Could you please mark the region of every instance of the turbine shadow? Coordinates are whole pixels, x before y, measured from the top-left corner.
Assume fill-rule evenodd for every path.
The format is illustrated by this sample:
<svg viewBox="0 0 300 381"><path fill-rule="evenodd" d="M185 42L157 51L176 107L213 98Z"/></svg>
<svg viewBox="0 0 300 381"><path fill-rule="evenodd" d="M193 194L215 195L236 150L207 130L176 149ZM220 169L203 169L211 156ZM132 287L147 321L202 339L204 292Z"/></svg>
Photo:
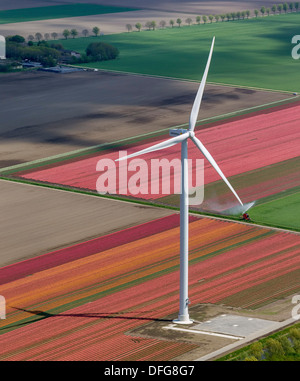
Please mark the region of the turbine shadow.
<svg viewBox="0 0 300 381"><path fill-rule="evenodd" d="M58 313L56 314L38 310L29 310L16 307L13 307L14 309L32 314L40 317L41 319L55 317L59 316L68 317L90 318L109 319L135 320L147 321L168 322L172 322L172 319L165 319L146 317L131 316L125 315L121 312L104 313L98 312L100 313L77 313L79 314ZM144 312L150 312L149 310Z"/></svg>

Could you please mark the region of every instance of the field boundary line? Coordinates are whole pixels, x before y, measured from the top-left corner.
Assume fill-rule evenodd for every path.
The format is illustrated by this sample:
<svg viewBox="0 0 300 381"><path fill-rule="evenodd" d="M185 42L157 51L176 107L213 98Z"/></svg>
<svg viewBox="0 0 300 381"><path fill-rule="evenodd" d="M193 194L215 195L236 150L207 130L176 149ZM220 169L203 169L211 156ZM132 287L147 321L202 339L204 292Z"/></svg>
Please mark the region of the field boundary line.
<svg viewBox="0 0 300 381"><path fill-rule="evenodd" d="M3 181L11 182L34 187L39 187L53 190L63 192L67 192L75 194L78 194L89 197L93 196L118 202L125 202L140 205L144 207L148 207L165 209L180 213L179 212L179 208L160 204L156 204L145 201L147 200L137 199L127 199L108 194L98 194L95 190L95 192L82 189L78 188L70 188L49 183L43 183L35 181L25 179L21 178L11 178L0 176L0 182Z"/></svg>
<svg viewBox="0 0 300 381"><path fill-rule="evenodd" d="M67 192L84 195L84 196L91 197L92 196L119 202L123 202L128 203L139 205L146 207L165 209L172 211L176 213L180 213L180 208L178 207L151 202L145 200L139 199L129 199L108 194L99 194L95 192L85 190L78 188L70 188L56 185L48 183L43 183L36 181L27 180L22 178L8 178L0 175L0 181L4 181L13 182L20 184L36 187L51 189L56 191ZM264 225L253 222L246 222L235 217L225 216L220 216L212 214L190 210L189 213L190 216L195 216L203 218L207 218L219 220L226 222L233 222L250 226L255 226L261 228L293 234L300 235L300 232L296 230L283 228L269 225Z"/></svg>
<svg viewBox="0 0 300 381"><path fill-rule="evenodd" d="M188 126L188 123L187 123L177 125L158 130L121 139L111 142L104 143L97 145L66 152L64 153L38 159L24 163L22 163L11 166L0 168L0 173L17 170L21 168L37 164L42 164L49 161L62 159L63 158L67 158L70 156L83 153L88 151L111 146L136 139L152 136L166 132L171 129L180 128ZM196 124L206 123L210 121L214 121L219 122L232 116L232 117L240 115L249 111L253 111L257 109L263 109L269 106L278 105L278 106L285 102L287 102L296 98L300 98L300 96L294 97L289 97L280 101L275 101L260 105L238 110L223 114L202 119L196 121Z"/></svg>
<svg viewBox="0 0 300 381"><path fill-rule="evenodd" d="M195 215L209 218L214 219L233 222L250 226L253 226L266 229L278 231L286 233L297 234L295 235L300 235L300 232L296 230L291 229L287 229L270 225L265 225L259 224L254 221L250 222L247 222L242 220L231 218L228 216L227 218L220 216L213 215L207 214L203 214L200 212L190 211L189 214L191 215Z"/></svg>
<svg viewBox="0 0 300 381"><path fill-rule="evenodd" d="M222 114L219 116L220 118L238 114L240 113L242 114L245 112L260 108L264 109L266 107L271 106L277 104L279 105L280 103L288 101L293 99L294 101L295 97L295 96L293 96L280 101L275 101L264 104L257 106L253 106L248 108L230 112L228 113ZM213 118L218 118L218 116L214 117L212 117L203 119L196 122L197 123L203 122L209 120ZM297 96L299 98L300 100L300 96Z"/></svg>
<svg viewBox="0 0 300 381"><path fill-rule="evenodd" d="M253 89L257 90L271 92L280 93L297 94L293 97L298 96L298 92L294 91L282 90L273 89L256 87L254 86L241 85L225 83L213 82L209 82L211 83L209 84L221 86L220 85L224 86L242 88L249 89Z"/></svg>
<svg viewBox="0 0 300 381"><path fill-rule="evenodd" d="M263 202L257 205L258 206L263 206L269 203L279 200L283 199L287 197L297 195L295 194L300 193L299 191L296 191L296 192L284 195L275 198L265 202Z"/></svg>
<svg viewBox="0 0 300 381"><path fill-rule="evenodd" d="M125 71L108 69L95 68L91 67L74 65L65 65L71 67L93 71L106 72L120 74L138 76L163 79L168 80L174 80L178 81L187 82L200 83L202 80L191 79L180 77L165 76L156 74L151 74ZM218 82L210 81L212 82L205 82L208 84L217 86L236 87L238 88L253 89L261 91L265 91L269 92L295 94L299 96L297 91L263 88L253 86L233 84Z"/></svg>

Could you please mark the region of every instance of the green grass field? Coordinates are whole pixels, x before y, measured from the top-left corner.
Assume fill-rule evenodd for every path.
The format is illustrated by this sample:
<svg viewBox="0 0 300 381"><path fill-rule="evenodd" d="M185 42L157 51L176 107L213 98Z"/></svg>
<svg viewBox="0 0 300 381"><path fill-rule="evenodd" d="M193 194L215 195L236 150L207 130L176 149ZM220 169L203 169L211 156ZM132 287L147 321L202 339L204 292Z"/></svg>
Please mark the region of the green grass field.
<svg viewBox="0 0 300 381"><path fill-rule="evenodd" d="M252 208L249 212L253 221L257 223L266 225L275 226L300 231L300 192L288 195L284 197L273 200L256 206Z"/></svg>
<svg viewBox="0 0 300 381"><path fill-rule="evenodd" d="M93 4L74 3L74 4L29 8L0 11L0 24L10 23L14 23L30 21L43 20L73 17L85 16L99 14L103 14L120 12L131 11L136 9L125 7L117 7Z"/></svg>
<svg viewBox="0 0 300 381"><path fill-rule="evenodd" d="M210 82L280 90L292 92L300 92L300 61L292 58L291 53L293 46L291 40L293 36L300 33L300 11L299 13L262 17L246 20L213 23L161 29L101 36L99 40L115 45L120 51L120 57L115 60L90 64L85 66L112 70L173 77L200 81L207 58L212 38L216 36L215 48L208 80ZM86 47L91 41L95 41L95 37L62 40L64 46L84 53Z"/></svg>

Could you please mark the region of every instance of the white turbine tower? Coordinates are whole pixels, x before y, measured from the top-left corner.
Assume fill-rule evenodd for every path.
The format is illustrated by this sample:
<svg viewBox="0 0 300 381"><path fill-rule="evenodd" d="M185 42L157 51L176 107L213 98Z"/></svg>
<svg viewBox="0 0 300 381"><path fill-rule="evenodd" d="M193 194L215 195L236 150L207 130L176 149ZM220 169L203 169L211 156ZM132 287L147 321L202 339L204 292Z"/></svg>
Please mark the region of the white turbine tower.
<svg viewBox="0 0 300 381"><path fill-rule="evenodd" d="M198 148L214 168L228 186L243 207L243 203L211 155L200 141L195 135L194 130L200 107L209 68L213 50L215 38L214 36L212 43L206 67L191 111L188 130L184 129L173 129L169 131L172 138L137 152L115 160L119 161L170 147L181 142L181 183L180 206L180 302L178 319L173 321L181 324L191 324L192 322L189 317L188 308L189 301L188 294L188 215L189 211L188 186L188 139L191 139Z"/></svg>

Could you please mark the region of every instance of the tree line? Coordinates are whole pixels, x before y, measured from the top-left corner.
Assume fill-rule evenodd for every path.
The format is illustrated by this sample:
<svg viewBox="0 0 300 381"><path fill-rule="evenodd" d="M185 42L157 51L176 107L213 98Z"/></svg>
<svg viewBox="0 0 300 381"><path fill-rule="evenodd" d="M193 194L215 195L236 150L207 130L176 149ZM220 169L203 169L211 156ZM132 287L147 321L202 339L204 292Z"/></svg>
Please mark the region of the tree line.
<svg viewBox="0 0 300 381"><path fill-rule="evenodd" d="M48 67L56 66L58 64L77 64L109 60L117 58L119 54L119 50L110 44L98 41L90 43L83 54L80 54L64 48L62 44L58 42L49 42L45 40L39 40L35 45L31 39L26 44L25 37L18 35L13 36L6 37L6 57L9 59L18 61L27 60L41 63L43 66Z"/></svg>
<svg viewBox="0 0 300 381"><path fill-rule="evenodd" d="M300 331L299 327L295 326L286 330L273 335L269 337L255 342L249 346L241 349L226 356L224 359L234 361L299 361L300 357Z"/></svg>
<svg viewBox="0 0 300 381"><path fill-rule="evenodd" d="M218 15L210 15L196 16L194 21L190 16L184 20L186 25L192 25L195 21L198 25L202 23L205 24L209 22L212 23L212 22L241 20L248 19L254 15L256 18L260 15L263 16L273 14L281 14L282 12L287 13L288 11L293 12L293 11L298 12L300 2L293 2L289 3L275 4L271 7L266 7L262 6L259 10L255 9L252 15L250 10L231 12L223 14ZM163 20L158 23L158 25L156 21L147 21L144 26L138 21L134 26L137 31L141 31L143 27L149 30L155 30L157 27L164 28L168 25L172 28L177 25L180 28L184 21L180 18L175 19L171 19L168 23ZM130 33L133 29L133 24L126 24L126 30Z"/></svg>
<svg viewBox="0 0 300 381"><path fill-rule="evenodd" d="M130 24L126 24L126 29L129 33L135 28L138 32L145 28L149 30L154 30L158 27L162 29L166 28L168 26L172 28L175 26L181 27L184 23L189 26L195 23L199 25L208 23L240 20L248 19L252 17L259 17L259 15L264 16L272 14L279 14L291 12L298 12L300 2L292 2L286 3L275 4L271 7L267 7L263 6L259 9L255 9L252 14L250 10L231 12L222 14L197 16L195 18L189 17L184 20L181 18L171 19L167 22L162 19L158 24L155 20L147 21L144 26L139 22L135 23L135 25ZM75 38L81 34L82 36L87 37L93 34L96 38L100 33L100 29L98 26L94 26L91 30L87 29L83 29L80 33L76 28L68 29L64 29L61 34L66 39L71 38ZM38 32L35 35L31 34L27 37L28 41L40 41L45 40L47 41L51 39L55 40L59 38L60 35L56 32L42 34Z"/></svg>
<svg viewBox="0 0 300 381"><path fill-rule="evenodd" d="M45 40L47 41L51 39L55 40L58 39L59 35L57 32L48 33L42 34L38 32L33 35L34 34L31 34L27 37L28 41L35 41L39 42L40 41ZM61 34L65 39L72 38L74 38L80 34L77 30L78 29L74 29L68 30L70 29L64 29ZM99 36L100 32L100 28L96 26L92 28L92 32L95 37ZM88 29L84 29L81 33L84 37L88 37L90 35L90 31Z"/></svg>

